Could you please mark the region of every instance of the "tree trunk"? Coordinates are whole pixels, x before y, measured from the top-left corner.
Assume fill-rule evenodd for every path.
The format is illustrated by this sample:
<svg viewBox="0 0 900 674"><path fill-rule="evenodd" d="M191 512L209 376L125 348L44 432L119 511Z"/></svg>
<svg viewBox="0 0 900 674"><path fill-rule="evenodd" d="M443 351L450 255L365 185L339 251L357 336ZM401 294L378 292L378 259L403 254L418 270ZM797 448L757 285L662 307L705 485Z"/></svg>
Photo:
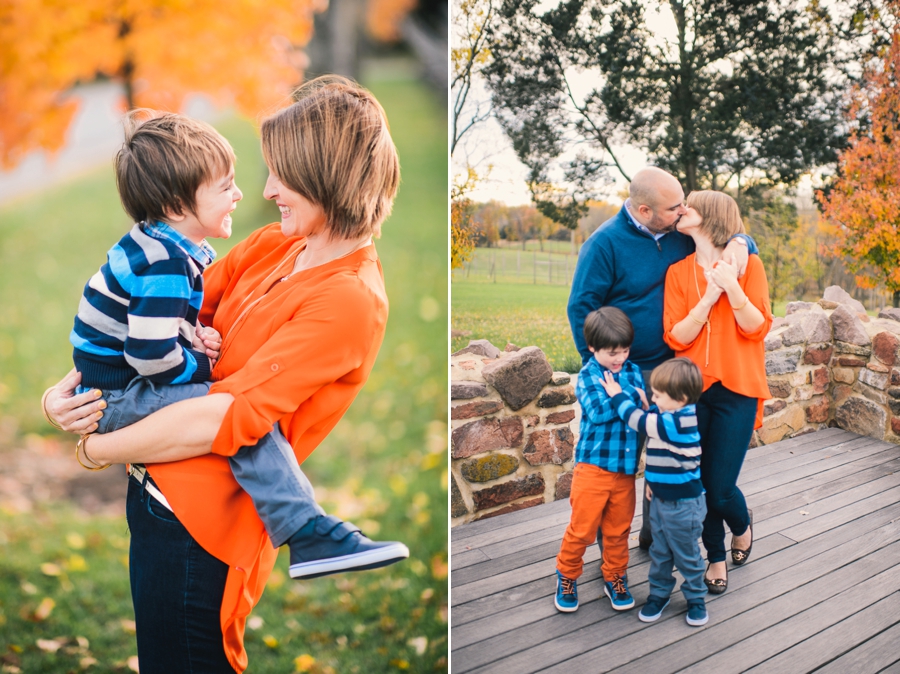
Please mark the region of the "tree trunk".
<svg viewBox="0 0 900 674"><path fill-rule="evenodd" d="M892 295L892 306L895 308L900 308L900 290L895 290Z"/></svg>

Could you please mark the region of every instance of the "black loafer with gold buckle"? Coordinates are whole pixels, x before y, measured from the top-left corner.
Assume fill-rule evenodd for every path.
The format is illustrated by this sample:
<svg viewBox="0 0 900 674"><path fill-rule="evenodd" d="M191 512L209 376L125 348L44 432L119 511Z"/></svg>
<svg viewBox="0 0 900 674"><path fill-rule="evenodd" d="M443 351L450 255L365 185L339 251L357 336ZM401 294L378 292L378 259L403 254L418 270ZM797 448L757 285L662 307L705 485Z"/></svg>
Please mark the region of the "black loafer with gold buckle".
<svg viewBox="0 0 900 674"><path fill-rule="evenodd" d="M734 547L732 542L731 554L733 563L738 566L743 565L749 558L753 545L754 540L753 531L753 515L752 510L748 509L749 519L749 530L751 534L751 544L745 551Z"/></svg>
<svg viewBox="0 0 900 674"><path fill-rule="evenodd" d="M728 583L727 576L727 565L726 568L726 579L710 579L707 574L708 573L710 564L708 564L706 572L703 579L708 589L709 593L717 595L722 594L726 591Z"/></svg>

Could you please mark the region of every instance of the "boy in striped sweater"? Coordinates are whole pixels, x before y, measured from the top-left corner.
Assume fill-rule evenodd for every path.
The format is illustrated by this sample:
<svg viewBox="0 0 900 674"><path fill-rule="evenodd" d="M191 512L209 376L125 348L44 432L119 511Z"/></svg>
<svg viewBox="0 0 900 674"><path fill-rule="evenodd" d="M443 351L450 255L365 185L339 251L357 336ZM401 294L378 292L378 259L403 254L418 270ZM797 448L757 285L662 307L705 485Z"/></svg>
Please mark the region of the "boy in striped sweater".
<svg viewBox="0 0 900 674"><path fill-rule="evenodd" d="M698 542L706 512L704 491L700 478L701 447L697 423L696 403L703 390L702 376L696 365L687 358L675 358L663 363L653 370L650 379L653 407L648 411L643 411L608 373L602 383L619 416L631 428L647 436L645 480L650 498L650 524L653 541L649 551L651 565L648 578L650 594L638 617L643 622L657 621L668 602L675 583L672 567L677 568L684 578L681 590L688 604L687 623L692 626L707 624L708 615L705 605L706 586L703 580L704 568Z"/></svg>
<svg viewBox="0 0 900 674"><path fill-rule="evenodd" d="M228 141L207 124L180 115L138 110L125 117L125 141L115 161L117 185L124 209L136 224L108 251L106 264L86 283L70 338L75 366L82 378L78 393L93 389L104 398L96 432L109 432L134 423L171 403L207 394L222 340L216 330L197 323L203 299L203 272L216 256L205 237L228 238L231 234L231 214L242 195L234 180L234 153ZM275 548L287 544L291 551L290 577L306 578L383 566L408 557L408 549L400 542L373 542L361 534L358 528L324 512L315 501L313 489L300 468L293 451L277 425L253 447L242 447L229 461L236 480L250 496ZM130 472L163 507L173 510L145 467L132 464ZM79 462L83 453L87 469L101 469L88 455L83 437L75 451Z"/></svg>

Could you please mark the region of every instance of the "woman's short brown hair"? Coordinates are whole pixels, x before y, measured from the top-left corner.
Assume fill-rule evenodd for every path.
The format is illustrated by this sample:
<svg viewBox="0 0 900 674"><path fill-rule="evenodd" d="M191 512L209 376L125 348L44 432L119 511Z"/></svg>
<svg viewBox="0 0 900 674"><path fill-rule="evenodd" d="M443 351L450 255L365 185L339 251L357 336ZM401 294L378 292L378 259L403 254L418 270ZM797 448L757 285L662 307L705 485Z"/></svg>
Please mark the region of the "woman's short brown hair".
<svg viewBox="0 0 900 674"><path fill-rule="evenodd" d="M696 364L686 357L679 357L664 362L653 370L650 377L650 385L653 389L666 394L675 401L683 401L687 404L697 403L703 391L703 379L700 371Z"/></svg>
<svg viewBox="0 0 900 674"><path fill-rule="evenodd" d="M716 247L724 247L731 238L740 233L746 233L737 203L732 197L725 193L717 191L704 190L690 193L686 200L687 206L694 208L703 219L699 229L705 233Z"/></svg>
<svg viewBox="0 0 900 674"><path fill-rule="evenodd" d="M264 119L261 129L262 151L269 169L283 184L323 209L331 236L348 239L380 234L380 225L390 212L399 182L399 162L383 108L371 93L346 78L335 76L315 78L295 91L296 103Z"/></svg>
<svg viewBox="0 0 900 674"><path fill-rule="evenodd" d="M227 140L208 124L179 114L159 112L147 109L136 109L125 115L124 122L124 142L115 159L116 183L124 210L136 222L165 220L168 214L183 215L185 210L194 214L198 189L204 184L225 176L230 172L235 160L234 152Z"/></svg>

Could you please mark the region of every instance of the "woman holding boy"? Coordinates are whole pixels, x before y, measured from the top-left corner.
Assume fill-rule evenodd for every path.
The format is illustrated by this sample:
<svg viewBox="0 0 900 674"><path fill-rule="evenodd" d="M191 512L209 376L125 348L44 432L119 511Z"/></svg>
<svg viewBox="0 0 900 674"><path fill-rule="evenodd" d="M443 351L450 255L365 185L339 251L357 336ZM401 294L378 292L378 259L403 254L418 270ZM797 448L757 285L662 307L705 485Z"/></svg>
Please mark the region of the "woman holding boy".
<svg viewBox="0 0 900 674"><path fill-rule="evenodd" d="M336 425L368 378L384 334L388 307L380 265L372 240L390 211L399 180L399 165L382 108L370 93L339 77L310 82L299 90L297 102L262 122L263 153L270 172L264 195L278 204L282 222L262 227L206 271L202 320L224 336L209 395L176 403L124 429L91 438L87 459L97 464L146 463L172 510L141 508L143 488L130 479L128 512L132 533L132 588L138 622L139 655L142 672L241 671L248 665L243 643L244 621L262 593L277 556L250 499L235 480L227 459L242 447L255 445L277 423L301 463ZM93 432L101 408L92 391L72 397L75 381L68 377L46 399L48 412L68 431ZM190 594L166 579L179 578L196 560L207 584Z"/></svg>
<svg viewBox="0 0 900 674"><path fill-rule="evenodd" d="M692 237L697 251L670 267L666 278L664 320L665 340L678 356L689 357L700 369L703 376L703 393L697 404L698 427L702 446L701 476L706 495L708 513L704 522L702 539L707 552L708 565L705 581L711 593L720 594L727 589L725 523L733 533L731 552L733 562L738 565L747 562L752 546L752 514L737 483L743 461L754 429L762 425L762 400L769 398L764 361L764 340L773 320L769 304L766 275L759 257L751 254L745 275L739 277L733 259L723 259L725 244L736 234L744 231L737 202L722 192L700 191L691 193L686 201L687 211L677 225L677 230Z"/></svg>

